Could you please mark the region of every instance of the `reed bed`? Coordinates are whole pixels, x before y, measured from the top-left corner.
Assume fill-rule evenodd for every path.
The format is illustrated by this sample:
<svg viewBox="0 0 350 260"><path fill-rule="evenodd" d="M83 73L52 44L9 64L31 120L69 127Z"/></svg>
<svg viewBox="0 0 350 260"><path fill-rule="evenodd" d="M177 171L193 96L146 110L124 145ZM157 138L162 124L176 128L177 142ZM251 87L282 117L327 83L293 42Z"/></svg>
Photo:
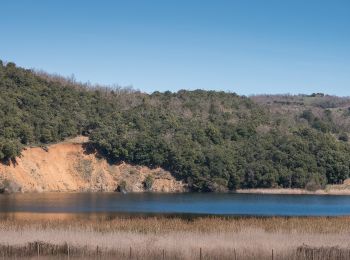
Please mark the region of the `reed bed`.
<svg viewBox="0 0 350 260"><path fill-rule="evenodd" d="M350 259L350 217L316 218L245 218L211 217L182 218L178 217L171 218L165 217L128 217L81 219L67 217L61 218L48 215L44 218L31 217L0 220L0 257L7 258L36 257L52 259L63 257L75 258L108 259L280 259Z"/></svg>

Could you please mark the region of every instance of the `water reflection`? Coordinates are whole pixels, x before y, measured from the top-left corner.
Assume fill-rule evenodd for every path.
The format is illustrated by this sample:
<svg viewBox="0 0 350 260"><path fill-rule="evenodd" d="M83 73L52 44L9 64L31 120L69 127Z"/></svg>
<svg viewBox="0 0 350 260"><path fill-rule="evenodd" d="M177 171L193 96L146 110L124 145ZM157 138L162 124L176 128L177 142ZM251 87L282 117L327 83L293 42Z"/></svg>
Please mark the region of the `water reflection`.
<svg viewBox="0 0 350 260"><path fill-rule="evenodd" d="M0 195L0 217L5 218L14 218L20 215L44 213L42 217L48 217L52 214L59 217L66 218L81 218L110 217L122 214L173 214L238 215L269 216L325 216L350 215L350 196L327 196L293 195L217 194L199 194L195 193L175 194L163 194L145 193L133 194L105 193L39 193L35 194L22 194Z"/></svg>

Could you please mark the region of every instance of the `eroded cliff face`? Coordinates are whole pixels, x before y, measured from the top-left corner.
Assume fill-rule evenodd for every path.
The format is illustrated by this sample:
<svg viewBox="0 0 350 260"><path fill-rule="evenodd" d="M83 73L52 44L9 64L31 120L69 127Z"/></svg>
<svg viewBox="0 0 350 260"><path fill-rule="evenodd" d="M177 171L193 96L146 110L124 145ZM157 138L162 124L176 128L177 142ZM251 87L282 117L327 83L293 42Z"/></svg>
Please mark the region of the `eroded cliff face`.
<svg viewBox="0 0 350 260"><path fill-rule="evenodd" d="M160 168L152 169L140 166L135 166L124 163L116 165L110 164L104 159L100 158L94 153L87 154L80 139L78 142L68 142L56 144L43 148L38 147L28 148L22 152L22 156L16 159L16 163L11 163L8 165L0 164L0 191L13 192L68 192L91 191L117 191L142 192L147 190L157 192L181 192L186 191L186 185L182 182L177 180L168 172Z"/></svg>

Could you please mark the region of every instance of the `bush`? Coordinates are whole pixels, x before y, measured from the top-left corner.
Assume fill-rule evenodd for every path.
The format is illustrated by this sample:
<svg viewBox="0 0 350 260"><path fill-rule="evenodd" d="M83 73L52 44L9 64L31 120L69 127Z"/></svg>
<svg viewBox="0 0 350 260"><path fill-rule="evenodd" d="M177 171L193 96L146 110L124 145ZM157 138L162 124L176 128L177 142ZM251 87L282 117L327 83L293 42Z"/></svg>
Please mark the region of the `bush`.
<svg viewBox="0 0 350 260"><path fill-rule="evenodd" d="M150 175L146 176L146 177L143 183L145 190L150 191L152 188L154 181L153 177Z"/></svg>
<svg viewBox="0 0 350 260"><path fill-rule="evenodd" d="M21 192L22 188L15 182L6 179L4 180L3 181L1 185L0 183L0 193L10 193Z"/></svg>
<svg viewBox="0 0 350 260"><path fill-rule="evenodd" d="M305 188L308 191L316 191L323 188L321 184L316 179L312 179L306 183Z"/></svg>
<svg viewBox="0 0 350 260"><path fill-rule="evenodd" d="M338 138L340 141L347 142L349 141L349 138L347 134L345 133L341 133Z"/></svg>
<svg viewBox="0 0 350 260"><path fill-rule="evenodd" d="M127 192L127 184L125 180L122 180L119 184L116 190L116 191L124 193Z"/></svg>

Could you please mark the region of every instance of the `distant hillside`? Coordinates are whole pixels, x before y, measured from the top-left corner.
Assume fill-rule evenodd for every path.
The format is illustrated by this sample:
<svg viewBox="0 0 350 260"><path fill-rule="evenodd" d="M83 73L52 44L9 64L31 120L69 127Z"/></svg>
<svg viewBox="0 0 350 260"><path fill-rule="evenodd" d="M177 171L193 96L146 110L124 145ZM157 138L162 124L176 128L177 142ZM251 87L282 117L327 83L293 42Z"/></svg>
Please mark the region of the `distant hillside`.
<svg viewBox="0 0 350 260"><path fill-rule="evenodd" d="M350 97L344 97L330 96L322 93L316 93L309 95L260 95L251 97L254 102L266 106L272 114L275 120L282 120L285 124L289 126L297 124L308 124L312 127L323 132L332 132L342 139L346 139L346 135L350 132Z"/></svg>
<svg viewBox="0 0 350 260"><path fill-rule="evenodd" d="M97 151L111 163L123 161L137 165L144 165L152 168L161 167L171 172L177 179L184 180L193 191L223 191L241 188L272 187L293 187L315 189L322 187L326 184L340 183L350 175L350 146L348 142L348 135L350 131L350 99L334 97L321 94L292 96L256 96L249 98L230 93L198 90L147 94L128 89L93 87L78 83L71 80L19 68L13 63L4 64L0 61L0 158L5 164L20 155L24 146L41 146L79 135L89 136L89 148Z"/></svg>

